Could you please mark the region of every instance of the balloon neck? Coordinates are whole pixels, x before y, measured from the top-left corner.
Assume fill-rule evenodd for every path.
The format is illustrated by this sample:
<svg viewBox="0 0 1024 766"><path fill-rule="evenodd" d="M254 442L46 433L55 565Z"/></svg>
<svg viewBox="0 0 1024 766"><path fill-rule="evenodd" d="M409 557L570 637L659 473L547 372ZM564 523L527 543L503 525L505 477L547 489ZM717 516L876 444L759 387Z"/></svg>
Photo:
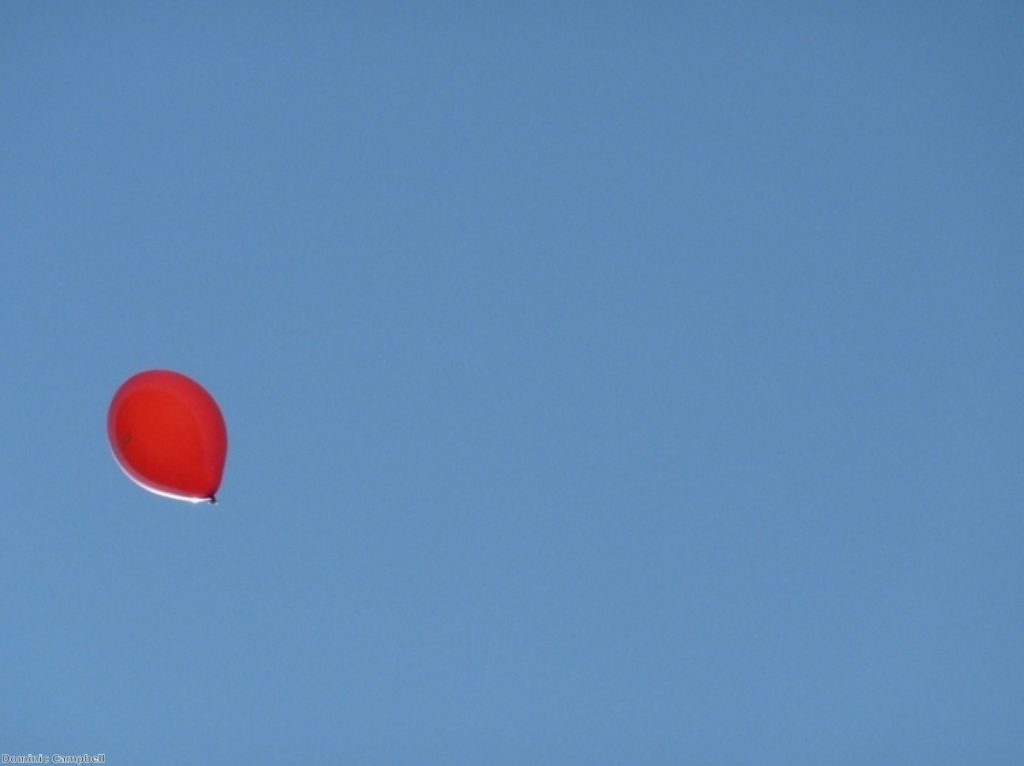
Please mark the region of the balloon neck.
<svg viewBox="0 0 1024 766"><path fill-rule="evenodd" d="M216 505L217 503L217 499L215 495L211 495L208 500L211 505Z"/></svg>

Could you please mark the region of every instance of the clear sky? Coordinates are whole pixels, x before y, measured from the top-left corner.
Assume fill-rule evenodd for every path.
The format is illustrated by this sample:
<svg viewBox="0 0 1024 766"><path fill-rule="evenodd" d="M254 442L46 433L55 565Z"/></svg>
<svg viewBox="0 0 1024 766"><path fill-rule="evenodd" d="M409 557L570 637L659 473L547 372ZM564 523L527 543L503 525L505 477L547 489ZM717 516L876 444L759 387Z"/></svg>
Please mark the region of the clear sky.
<svg viewBox="0 0 1024 766"><path fill-rule="evenodd" d="M1024 514L1022 465L1024 313L1024 6L1018 2L736 3L19 3L0 8L0 555L0 753L106 752L108 764L234 763L459 764L1018 764L1024 761ZM106 406L124 378L152 367L177 369L201 381L222 404L232 442L218 507L192 506L144 493L115 467L105 437Z"/></svg>

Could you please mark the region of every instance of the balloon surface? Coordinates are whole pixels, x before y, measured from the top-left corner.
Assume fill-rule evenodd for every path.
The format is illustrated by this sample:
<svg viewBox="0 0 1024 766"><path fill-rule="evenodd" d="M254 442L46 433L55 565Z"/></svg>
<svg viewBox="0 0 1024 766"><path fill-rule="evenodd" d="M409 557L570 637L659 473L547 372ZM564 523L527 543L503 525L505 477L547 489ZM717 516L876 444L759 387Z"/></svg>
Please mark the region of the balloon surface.
<svg viewBox="0 0 1024 766"><path fill-rule="evenodd" d="M127 475L145 489L160 495L193 502L214 501L221 482L227 451L227 433L224 419L216 402L206 390L191 378L173 371L153 370L132 376L115 393L108 412L108 436L115 459Z"/></svg>

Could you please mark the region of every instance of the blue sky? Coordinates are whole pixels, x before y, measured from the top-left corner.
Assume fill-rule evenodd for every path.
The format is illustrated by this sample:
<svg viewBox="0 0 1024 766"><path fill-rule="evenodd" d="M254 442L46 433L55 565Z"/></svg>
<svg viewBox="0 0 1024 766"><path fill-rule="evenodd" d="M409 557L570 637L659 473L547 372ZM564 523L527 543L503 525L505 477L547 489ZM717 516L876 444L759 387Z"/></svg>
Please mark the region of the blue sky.
<svg viewBox="0 0 1024 766"><path fill-rule="evenodd" d="M693 4L186 4L7 4L0 12L0 360L0 532L5 573L0 591L0 752L106 752L108 763L637 764L1015 764L1024 759L1021 407L1024 168L1024 9L1019 3ZM106 405L124 378L151 367L178 369L205 384L225 410L232 445L218 507L192 506L145 494L116 469L105 439Z"/></svg>

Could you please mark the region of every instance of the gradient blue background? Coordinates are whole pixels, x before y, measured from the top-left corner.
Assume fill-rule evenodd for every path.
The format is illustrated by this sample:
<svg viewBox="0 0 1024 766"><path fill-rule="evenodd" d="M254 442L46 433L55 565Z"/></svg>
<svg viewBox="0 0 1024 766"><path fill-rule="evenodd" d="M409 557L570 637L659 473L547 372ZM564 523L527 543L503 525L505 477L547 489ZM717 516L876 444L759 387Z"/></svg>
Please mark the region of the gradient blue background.
<svg viewBox="0 0 1024 766"><path fill-rule="evenodd" d="M0 562L0 752L106 752L108 764L232 763L469 764L1018 764L1024 761L1024 537L1021 408L1024 250L1024 7L1019 3L747 3L723 4L146 4L5 4L0 12ZM145 494L116 469L105 440L106 404L124 378L147 367L175 368L200 380L223 404L232 444L219 507L195 507Z"/></svg>

